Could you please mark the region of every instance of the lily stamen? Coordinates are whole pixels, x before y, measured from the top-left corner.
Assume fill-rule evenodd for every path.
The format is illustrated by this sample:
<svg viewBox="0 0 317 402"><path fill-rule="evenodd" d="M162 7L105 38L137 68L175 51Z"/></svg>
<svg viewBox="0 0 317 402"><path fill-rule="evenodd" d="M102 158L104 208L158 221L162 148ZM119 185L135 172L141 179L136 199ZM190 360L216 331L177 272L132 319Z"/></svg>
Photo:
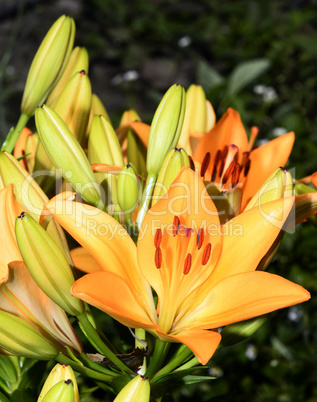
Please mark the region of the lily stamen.
<svg viewBox="0 0 317 402"><path fill-rule="evenodd" d="M157 247L155 253L155 264L157 269L160 269L162 265L162 252L160 247Z"/></svg>
<svg viewBox="0 0 317 402"><path fill-rule="evenodd" d="M203 252L202 261L202 265L204 265L205 266L209 260L211 253L211 249L212 247L211 243L208 243L205 248Z"/></svg>
<svg viewBox="0 0 317 402"><path fill-rule="evenodd" d="M155 234L154 241L154 245L156 248L160 247L160 246L162 239L162 231L159 227L159 229L157 229Z"/></svg>
<svg viewBox="0 0 317 402"><path fill-rule="evenodd" d="M187 275L189 272L191 268L192 260L192 255L189 253L188 253L185 259L184 263L184 267L183 271L184 275Z"/></svg>

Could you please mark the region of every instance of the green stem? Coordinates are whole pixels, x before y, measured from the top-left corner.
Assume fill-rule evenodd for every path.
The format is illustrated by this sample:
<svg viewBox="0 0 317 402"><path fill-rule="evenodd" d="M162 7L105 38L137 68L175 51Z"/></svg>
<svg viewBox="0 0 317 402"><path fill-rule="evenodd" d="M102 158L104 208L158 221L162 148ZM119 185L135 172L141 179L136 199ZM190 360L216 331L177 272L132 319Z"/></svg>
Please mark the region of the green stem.
<svg viewBox="0 0 317 402"><path fill-rule="evenodd" d="M108 369L104 367L99 364L92 361L84 354L86 353L81 353L81 354L79 357L80 361L82 361L85 365L86 366L91 369L98 372L109 375L116 376L117 374Z"/></svg>
<svg viewBox="0 0 317 402"><path fill-rule="evenodd" d="M168 348L171 345L157 338L156 341L153 355L150 361L150 363L145 375L147 377L152 378L152 377L156 371L156 370L160 368L165 358Z"/></svg>
<svg viewBox="0 0 317 402"><path fill-rule="evenodd" d="M145 349L145 347L143 343L138 340L140 340L144 341L146 336L146 331L142 328L136 328L135 331L135 336L139 339L135 339L135 348L144 349ZM147 364L146 357L143 358L143 363L141 367L138 372L143 374L146 372L147 368Z"/></svg>
<svg viewBox="0 0 317 402"><path fill-rule="evenodd" d="M11 154L19 137L22 131L26 125L29 119L29 116L23 113L22 113L15 128L14 129L7 137L4 142L1 148L1 151L6 151Z"/></svg>
<svg viewBox="0 0 317 402"><path fill-rule="evenodd" d="M182 345L179 349L178 353L175 356L170 362L159 371L157 372L153 378L153 382L156 382L160 377L165 375L171 372L172 371L187 360L192 354L191 350L184 345Z"/></svg>
<svg viewBox="0 0 317 402"><path fill-rule="evenodd" d="M65 364L71 366L74 370L91 378L105 382L107 382L112 381L115 376L116 375L109 375L98 372L95 371L80 364L75 362L61 353L59 353L56 358L55 360L59 363L61 364Z"/></svg>
<svg viewBox="0 0 317 402"><path fill-rule="evenodd" d="M104 344L99 335L97 331L93 326L85 313L83 313L77 317L84 330L87 335L87 338L96 349L100 353L107 357L113 363L120 369L127 373L133 374L133 371L127 366L111 351L109 347Z"/></svg>
<svg viewBox="0 0 317 402"><path fill-rule="evenodd" d="M175 371L181 371L186 369L191 368L197 365L198 363L199 365L199 362L197 358L198 357L194 357L186 363L176 369Z"/></svg>
<svg viewBox="0 0 317 402"><path fill-rule="evenodd" d="M149 172L145 186L145 188L143 192L141 204L136 221L139 229L140 230L141 225L144 218L149 207L153 191L157 177L157 175Z"/></svg>

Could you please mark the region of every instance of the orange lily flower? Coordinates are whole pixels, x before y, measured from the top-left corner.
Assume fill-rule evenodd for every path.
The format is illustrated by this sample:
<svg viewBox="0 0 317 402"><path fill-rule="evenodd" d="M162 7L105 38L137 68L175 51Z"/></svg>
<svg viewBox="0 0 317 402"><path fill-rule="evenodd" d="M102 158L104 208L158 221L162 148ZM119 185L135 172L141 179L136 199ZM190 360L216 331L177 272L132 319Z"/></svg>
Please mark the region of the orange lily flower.
<svg viewBox="0 0 317 402"><path fill-rule="evenodd" d="M279 276L254 270L276 239L294 203L294 198L280 199L242 213L221 226L217 211L198 175L189 169L183 169L166 195L150 209L143 221L136 246L122 226L109 215L93 207L65 200L52 200L45 206L54 217L94 258L103 271L88 274L76 281L72 289L72 294L105 312L126 326L145 329L164 341L183 343L190 348L202 364L206 364L218 346L222 336L216 330L222 326L260 315L307 300L311 297L305 289ZM154 302L151 287L158 296L158 306Z"/></svg>
<svg viewBox="0 0 317 402"><path fill-rule="evenodd" d="M295 136L293 132L288 133L252 150L253 145L258 131L255 127L251 130L251 134L250 141L248 141L247 135L238 112L229 108L216 125L202 138L195 151L193 156L194 160L199 162L202 166L202 176L205 176L213 182L219 183L220 186L230 184L233 188L237 185L243 186L243 193L241 207L241 211L267 178L280 166L284 166L289 158L294 142Z"/></svg>

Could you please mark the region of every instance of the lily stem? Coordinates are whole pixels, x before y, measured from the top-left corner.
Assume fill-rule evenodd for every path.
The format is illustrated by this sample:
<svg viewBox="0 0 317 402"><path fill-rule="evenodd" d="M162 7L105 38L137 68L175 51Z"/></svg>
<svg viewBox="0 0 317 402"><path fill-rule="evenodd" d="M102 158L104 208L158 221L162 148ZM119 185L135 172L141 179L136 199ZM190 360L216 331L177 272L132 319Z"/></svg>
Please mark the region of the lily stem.
<svg viewBox="0 0 317 402"><path fill-rule="evenodd" d="M157 177L157 175L149 172L143 193L141 203L136 222L139 229L140 230L141 225L144 218L148 210L148 208L150 204L151 198L155 184Z"/></svg>
<svg viewBox="0 0 317 402"><path fill-rule="evenodd" d="M63 364L65 364L71 366L74 370L91 378L105 382L107 382L112 381L115 376L116 375L109 375L98 372L97 372L78 363L67 357L61 353L59 353L55 359L58 363Z"/></svg>
<svg viewBox="0 0 317 402"><path fill-rule="evenodd" d="M80 323L83 328L83 331L92 345L96 348L97 351L105 356L120 369L125 372L131 374L135 373L127 366L112 352L108 346L104 344L97 331L93 326L85 313L83 313L77 317Z"/></svg>
<svg viewBox="0 0 317 402"><path fill-rule="evenodd" d="M180 347L178 352L170 362L155 374L152 381L155 382L162 376L163 376L169 373L186 361L188 360L188 359L192 354L191 350L184 345Z"/></svg>
<svg viewBox="0 0 317 402"><path fill-rule="evenodd" d="M26 115L27 114L22 113L15 128L14 129L7 137L4 142L1 148L1 151L6 151L11 154L19 137L22 131L26 125L28 121L30 116Z"/></svg>
<svg viewBox="0 0 317 402"><path fill-rule="evenodd" d="M170 344L161 340L157 338L156 341L153 355L150 361L150 363L145 375L147 377L152 378L154 374L161 366L164 360Z"/></svg>

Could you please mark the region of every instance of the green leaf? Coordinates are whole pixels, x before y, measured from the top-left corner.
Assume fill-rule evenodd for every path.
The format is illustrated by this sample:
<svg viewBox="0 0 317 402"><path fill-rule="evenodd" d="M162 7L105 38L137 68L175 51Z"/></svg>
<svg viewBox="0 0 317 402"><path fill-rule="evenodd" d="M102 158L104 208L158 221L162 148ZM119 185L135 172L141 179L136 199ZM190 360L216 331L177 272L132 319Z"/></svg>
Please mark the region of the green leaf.
<svg viewBox="0 0 317 402"><path fill-rule="evenodd" d="M185 384L191 384L198 383L210 380L212 380L216 379L216 377L206 376L200 376L192 375L188 375L183 378Z"/></svg>
<svg viewBox="0 0 317 402"><path fill-rule="evenodd" d="M235 95L239 92L246 86L262 74L268 69L270 65L270 61L266 59L257 59L245 62L238 65L233 71L229 78L227 89L227 96L231 97Z"/></svg>
<svg viewBox="0 0 317 402"><path fill-rule="evenodd" d="M220 75L217 71L204 61L200 60L198 64L197 73L197 80L198 84L202 86L207 92L211 89L216 87L219 86L224 83L225 79L224 77Z"/></svg>

